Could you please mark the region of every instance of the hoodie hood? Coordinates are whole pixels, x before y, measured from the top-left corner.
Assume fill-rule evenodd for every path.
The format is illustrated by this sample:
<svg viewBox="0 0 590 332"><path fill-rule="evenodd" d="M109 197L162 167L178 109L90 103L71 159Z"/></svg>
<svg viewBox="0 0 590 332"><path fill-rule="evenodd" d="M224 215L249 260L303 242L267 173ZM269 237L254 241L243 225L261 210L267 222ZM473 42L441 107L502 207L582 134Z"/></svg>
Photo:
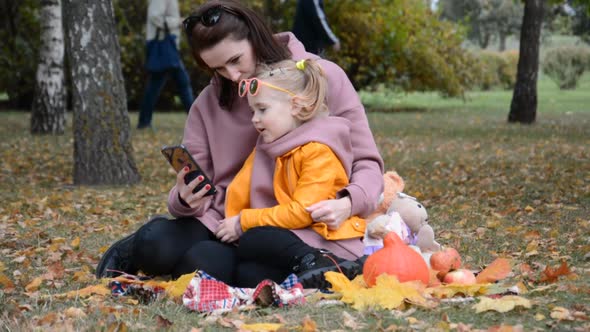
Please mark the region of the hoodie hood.
<svg viewBox="0 0 590 332"><path fill-rule="evenodd" d="M302 42L299 41L292 32L283 32L275 34L275 36L279 43L287 46L291 52L293 60L312 59L322 59L318 55L311 53L307 52Z"/></svg>

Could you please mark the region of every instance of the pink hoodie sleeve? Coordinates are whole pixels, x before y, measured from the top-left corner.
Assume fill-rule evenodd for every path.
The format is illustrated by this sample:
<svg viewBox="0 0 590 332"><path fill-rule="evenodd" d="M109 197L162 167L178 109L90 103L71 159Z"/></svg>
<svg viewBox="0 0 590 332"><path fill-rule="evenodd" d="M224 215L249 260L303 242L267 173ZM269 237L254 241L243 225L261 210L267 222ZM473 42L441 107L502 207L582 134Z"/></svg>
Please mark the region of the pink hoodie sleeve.
<svg viewBox="0 0 590 332"><path fill-rule="evenodd" d="M338 197L349 195L352 203L352 215L366 216L375 210L384 187L383 178L383 162L371 132L364 108L356 91L344 71L338 65L326 60L319 60L328 78L329 92L327 98L328 105L331 115L345 118L352 122L351 131L352 150L354 158L351 177L349 185L338 193Z"/></svg>

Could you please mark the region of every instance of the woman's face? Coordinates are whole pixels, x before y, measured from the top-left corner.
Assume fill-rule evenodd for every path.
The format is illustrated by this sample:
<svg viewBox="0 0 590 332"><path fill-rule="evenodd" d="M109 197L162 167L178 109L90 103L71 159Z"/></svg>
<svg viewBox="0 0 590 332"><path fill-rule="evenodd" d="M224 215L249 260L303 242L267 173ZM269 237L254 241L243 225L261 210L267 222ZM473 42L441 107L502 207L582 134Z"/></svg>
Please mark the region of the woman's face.
<svg viewBox="0 0 590 332"><path fill-rule="evenodd" d="M256 67L256 62L252 46L248 39L236 40L230 37L227 37L212 47L208 49L201 51L200 55L202 59L208 67L227 79L237 83L242 79L250 78L254 75Z"/></svg>

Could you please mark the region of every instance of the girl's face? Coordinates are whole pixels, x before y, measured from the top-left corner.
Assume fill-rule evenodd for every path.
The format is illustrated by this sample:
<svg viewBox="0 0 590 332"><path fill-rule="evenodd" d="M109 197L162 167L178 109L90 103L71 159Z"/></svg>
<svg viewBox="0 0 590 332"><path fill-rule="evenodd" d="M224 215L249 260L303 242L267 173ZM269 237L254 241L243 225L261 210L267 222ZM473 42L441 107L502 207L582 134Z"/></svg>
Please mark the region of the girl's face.
<svg viewBox="0 0 590 332"><path fill-rule="evenodd" d="M252 46L248 39L237 41L229 36L224 39L212 47L208 49L201 51L200 56L209 68L213 70L223 77L236 83L243 79L253 76L256 68L256 62Z"/></svg>
<svg viewBox="0 0 590 332"><path fill-rule="evenodd" d="M248 103L253 113L252 122L266 144L272 142L298 127L302 123L295 116L299 110L298 108L293 106L291 102L291 96L284 92L280 91L261 85L258 92L255 96L248 94Z"/></svg>

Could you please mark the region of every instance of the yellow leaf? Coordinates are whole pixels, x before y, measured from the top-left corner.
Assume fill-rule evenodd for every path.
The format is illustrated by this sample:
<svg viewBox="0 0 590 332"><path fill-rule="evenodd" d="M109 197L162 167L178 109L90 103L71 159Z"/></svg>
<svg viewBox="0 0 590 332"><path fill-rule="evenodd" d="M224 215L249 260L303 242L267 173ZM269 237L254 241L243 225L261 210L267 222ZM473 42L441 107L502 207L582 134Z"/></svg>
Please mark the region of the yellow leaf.
<svg viewBox="0 0 590 332"><path fill-rule="evenodd" d="M428 302L423 294L424 290L424 285L419 282L412 282L400 283L395 276L382 275L377 278L376 285L370 288L365 288L358 277L352 282L343 275L335 272L325 272L326 280L332 284L332 290L343 295L341 301L352 304L353 308L360 310L373 307L377 307L385 309L394 309L398 308L406 301L419 305L427 306Z"/></svg>
<svg viewBox="0 0 590 332"><path fill-rule="evenodd" d="M573 320L573 318L569 310L563 307L557 306L556 307L555 306L550 314L551 318L559 320Z"/></svg>
<svg viewBox="0 0 590 332"><path fill-rule="evenodd" d="M25 286L25 290L28 292L33 292L38 290L43 280L41 277L36 277L38 278L33 279L29 284Z"/></svg>
<svg viewBox="0 0 590 332"><path fill-rule="evenodd" d="M528 213L530 213L536 210L532 207L528 205L527 205L524 210Z"/></svg>
<svg viewBox="0 0 590 332"><path fill-rule="evenodd" d="M536 321L540 321L545 319L546 317L543 315L539 313L536 313L534 317Z"/></svg>
<svg viewBox="0 0 590 332"><path fill-rule="evenodd" d="M81 309L80 308L70 307L64 311L65 316L70 318L74 318L81 319L86 317L87 316L85 312Z"/></svg>
<svg viewBox="0 0 590 332"><path fill-rule="evenodd" d="M70 291L66 293L55 295L59 298L64 296L70 299L81 297L79 298L85 298L90 296L94 294L106 296L111 294L111 290L107 287L103 285L92 285L79 290Z"/></svg>
<svg viewBox="0 0 590 332"><path fill-rule="evenodd" d="M531 308L532 304L529 300L519 296L505 296L498 299L494 299L487 297L482 297L479 302L472 307L477 310L475 311L478 313L491 310L501 312L507 312L513 310L517 306L522 306L526 308Z"/></svg>
<svg viewBox="0 0 590 332"><path fill-rule="evenodd" d="M477 284L471 285L451 284L447 284L449 285L444 285L427 289L426 292L430 294L436 298L450 298L458 294L462 294L466 296L473 296L486 294L489 288L489 284Z"/></svg>
<svg viewBox="0 0 590 332"><path fill-rule="evenodd" d="M52 239L51 240L51 244L61 244L65 243L66 239L62 237L57 237Z"/></svg>
<svg viewBox="0 0 590 332"><path fill-rule="evenodd" d="M312 320L309 316L307 316L303 319L302 330L304 332L313 332L317 331L317 326L316 322Z"/></svg>
<svg viewBox="0 0 590 332"><path fill-rule="evenodd" d="M81 238L77 237L75 239L71 241L70 246L74 249L78 249L80 245L80 239Z"/></svg>
<svg viewBox="0 0 590 332"><path fill-rule="evenodd" d="M257 323L253 324L244 324L240 326L240 330L244 331L261 332L272 331L276 331L280 328L281 328L283 324L273 323Z"/></svg>
<svg viewBox="0 0 590 332"><path fill-rule="evenodd" d="M154 280L143 281L141 280L130 280L124 277L119 276L113 279L113 280L130 284L142 285L151 288L163 288L168 296L175 298L181 298L188 285L194 276L194 273L188 273L175 280L170 281Z"/></svg>
<svg viewBox="0 0 590 332"><path fill-rule="evenodd" d="M170 284L165 287L167 293L174 298L181 298L184 293L190 282L195 274L193 273L188 273L190 274L185 274L180 277L176 280L171 282Z"/></svg>
<svg viewBox="0 0 590 332"><path fill-rule="evenodd" d="M72 278L75 281L82 283L87 282L93 279L94 277L93 275L87 272L83 271L78 271L76 272L75 272Z"/></svg>

